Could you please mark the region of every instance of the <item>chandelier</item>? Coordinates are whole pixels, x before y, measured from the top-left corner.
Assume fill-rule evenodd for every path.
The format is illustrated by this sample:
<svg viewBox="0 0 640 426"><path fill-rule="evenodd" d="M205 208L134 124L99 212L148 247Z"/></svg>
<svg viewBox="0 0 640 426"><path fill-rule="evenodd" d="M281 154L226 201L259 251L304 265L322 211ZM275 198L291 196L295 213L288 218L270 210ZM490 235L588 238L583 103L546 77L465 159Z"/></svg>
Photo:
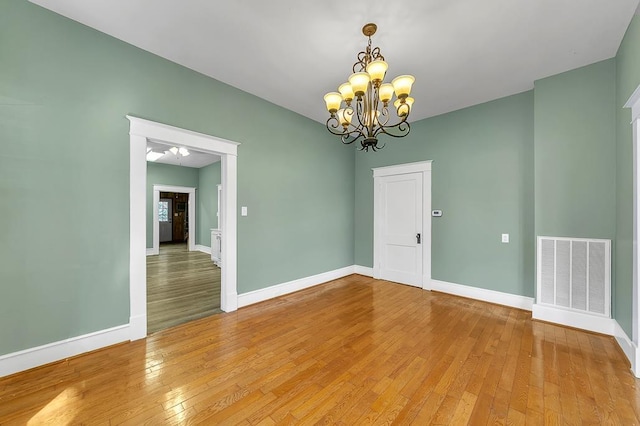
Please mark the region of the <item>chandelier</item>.
<svg viewBox="0 0 640 426"><path fill-rule="evenodd" d="M353 72L346 83L340 85L337 92L327 93L324 97L330 116L326 124L327 128L332 134L340 136L342 143L349 144L359 141L361 150L367 151L371 148L374 152L384 147L377 142L380 134L398 138L406 136L411 128L407 121L414 99L409 96L415 78L409 74L396 77L391 83L383 83L388 66L378 47L372 48L371 37L378 30L375 23L367 23L361 31L368 39L367 49L357 54L357 61L353 66ZM392 110L397 117L393 119L394 124L389 123L392 114L388 108L395 92L396 97Z"/></svg>

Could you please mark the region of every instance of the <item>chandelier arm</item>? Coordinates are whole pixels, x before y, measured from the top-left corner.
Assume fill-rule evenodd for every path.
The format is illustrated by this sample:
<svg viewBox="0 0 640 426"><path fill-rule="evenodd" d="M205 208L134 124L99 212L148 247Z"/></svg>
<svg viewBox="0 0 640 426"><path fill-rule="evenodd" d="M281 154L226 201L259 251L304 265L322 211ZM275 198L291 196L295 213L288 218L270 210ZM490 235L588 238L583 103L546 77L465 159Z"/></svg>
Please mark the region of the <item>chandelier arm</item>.
<svg viewBox="0 0 640 426"><path fill-rule="evenodd" d="M347 129L343 132L338 134L334 132L334 134L341 136L342 143L346 144L350 144L358 140L359 138L364 137L362 130L362 125L355 126L354 124L350 124Z"/></svg>
<svg viewBox="0 0 640 426"><path fill-rule="evenodd" d="M342 137L342 143L345 144L350 144L360 140L362 138L362 134L358 134L357 136L353 136L353 139L349 140L347 140L347 137Z"/></svg>
<svg viewBox="0 0 640 426"><path fill-rule="evenodd" d="M385 59L383 55L382 55L379 47L375 47L371 52L372 61L373 60L380 60L384 61Z"/></svg>
<svg viewBox="0 0 640 426"><path fill-rule="evenodd" d="M366 133L365 137L369 137L372 133L372 121L371 117L372 111L371 86L369 82L369 88L365 94L364 103L364 110L362 114L362 118L364 119L364 129L366 129Z"/></svg>
<svg viewBox="0 0 640 426"><path fill-rule="evenodd" d="M387 107L383 105L379 118L378 117L378 122L381 127L385 127L390 119L390 115Z"/></svg>
<svg viewBox="0 0 640 426"><path fill-rule="evenodd" d="M379 85L374 87L374 92L375 90L374 97L375 103L374 110L379 112L379 114L375 113L376 115L376 121L378 126L382 127L386 126L388 122L391 117L389 113L388 109L386 105L380 101L379 92ZM380 106L381 102L382 104L381 108Z"/></svg>
<svg viewBox="0 0 640 426"><path fill-rule="evenodd" d="M378 117L378 97L377 91L374 86L372 82L369 83L370 95L369 99L370 105L369 103L370 109L369 107L370 115L369 119L370 125L369 130L369 134L372 135L374 134Z"/></svg>
<svg viewBox="0 0 640 426"><path fill-rule="evenodd" d="M371 149L375 152L385 147L387 145L384 143L379 143L375 145L373 145L372 144Z"/></svg>
<svg viewBox="0 0 640 426"><path fill-rule="evenodd" d="M349 126L350 131L346 133L352 134L363 135L363 131L364 125L361 121L360 118L360 114L358 114L358 111L361 107L357 103L355 112L351 106L352 114L351 122ZM356 119L354 122L353 115L356 115Z"/></svg>
<svg viewBox="0 0 640 426"><path fill-rule="evenodd" d="M355 116L356 116L358 124L357 128L361 129L366 125L364 124L362 119L363 113L364 105L364 94L362 97L356 100ZM352 120L353 122L353 117Z"/></svg>
<svg viewBox="0 0 640 426"><path fill-rule="evenodd" d="M337 116L332 116L327 120L326 125L328 131L334 135L340 136L350 133L343 130L344 131L336 131L336 129L338 129L342 127L338 120ZM335 121L335 124L331 123Z"/></svg>
<svg viewBox="0 0 640 426"><path fill-rule="evenodd" d="M390 137L399 138L407 136L410 132L410 124L405 120L391 126L382 126L378 128L376 132L376 137L380 132ZM398 132L394 132L397 128Z"/></svg>
<svg viewBox="0 0 640 426"><path fill-rule="evenodd" d="M358 140L362 137L362 133L356 129L346 132L342 133L344 134L339 135L343 144L351 144Z"/></svg>
<svg viewBox="0 0 640 426"><path fill-rule="evenodd" d="M366 67L366 65L369 61L367 59L367 52L363 51L362 51L358 53L357 58L357 62L353 65L352 69L353 73L365 71Z"/></svg>

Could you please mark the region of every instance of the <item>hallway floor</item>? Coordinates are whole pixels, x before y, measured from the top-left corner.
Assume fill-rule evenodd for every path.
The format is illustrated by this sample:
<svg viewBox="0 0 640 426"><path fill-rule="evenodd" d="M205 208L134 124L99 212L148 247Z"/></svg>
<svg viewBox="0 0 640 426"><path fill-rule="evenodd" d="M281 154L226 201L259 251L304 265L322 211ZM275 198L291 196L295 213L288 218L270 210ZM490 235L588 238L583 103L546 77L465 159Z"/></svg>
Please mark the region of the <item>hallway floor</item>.
<svg viewBox="0 0 640 426"><path fill-rule="evenodd" d="M210 255L198 251L188 252L186 244L161 244L159 256L147 256L147 304L148 334L193 320L209 316L220 312L220 291L221 281L220 270L211 260Z"/></svg>

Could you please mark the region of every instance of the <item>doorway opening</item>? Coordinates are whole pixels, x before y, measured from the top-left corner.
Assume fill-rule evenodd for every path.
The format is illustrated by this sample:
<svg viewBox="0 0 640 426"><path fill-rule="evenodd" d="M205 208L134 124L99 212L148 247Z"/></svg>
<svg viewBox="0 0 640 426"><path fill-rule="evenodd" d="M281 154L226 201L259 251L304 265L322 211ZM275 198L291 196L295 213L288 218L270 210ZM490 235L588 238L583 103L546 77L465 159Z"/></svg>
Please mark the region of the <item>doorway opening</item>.
<svg viewBox="0 0 640 426"><path fill-rule="evenodd" d="M189 222L188 217L189 210L188 208L189 194L180 192L160 192L159 196L160 200L156 207L158 211L159 243L161 244L165 243L186 244L189 238Z"/></svg>
<svg viewBox="0 0 640 426"><path fill-rule="evenodd" d="M189 251L196 250L197 223L196 218L197 205L196 203L196 187L188 187L153 184L153 224L152 228L153 238L153 244L151 249L147 249L147 255L159 255L160 244L164 242L171 242L176 243L181 242L186 243Z"/></svg>
<svg viewBox="0 0 640 426"><path fill-rule="evenodd" d="M220 215L221 228L225 230L225 237L221 241L222 250L225 254L222 258L220 298L221 309L226 312L235 311L238 305L237 296L237 149L238 143L207 135L127 115L130 122L130 307L130 341L147 337L147 282L146 259L146 203L147 143L151 141L168 145L177 145L221 156L222 208ZM194 219L190 229L193 234ZM189 241L196 240L190 237Z"/></svg>
<svg viewBox="0 0 640 426"><path fill-rule="evenodd" d="M220 313L221 275L220 265L213 264L204 241L201 245L196 244L198 220L204 224L210 222L200 217L199 209L204 209L203 203L218 195L205 193L215 191L211 185L198 188L155 184L152 188L152 217L153 247L148 249L147 266L147 333L154 333L187 322ZM160 178L157 170L147 178ZM217 181L221 180L218 174Z"/></svg>

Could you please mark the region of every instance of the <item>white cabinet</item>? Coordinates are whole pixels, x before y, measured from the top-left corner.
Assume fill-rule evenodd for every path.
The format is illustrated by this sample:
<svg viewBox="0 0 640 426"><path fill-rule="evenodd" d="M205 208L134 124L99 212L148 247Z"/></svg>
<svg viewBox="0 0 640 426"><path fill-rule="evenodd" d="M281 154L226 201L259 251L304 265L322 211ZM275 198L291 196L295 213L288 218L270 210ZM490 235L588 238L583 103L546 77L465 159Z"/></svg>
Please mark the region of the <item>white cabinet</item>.
<svg viewBox="0 0 640 426"><path fill-rule="evenodd" d="M221 266L221 229L211 229L211 258L214 263L219 267Z"/></svg>

